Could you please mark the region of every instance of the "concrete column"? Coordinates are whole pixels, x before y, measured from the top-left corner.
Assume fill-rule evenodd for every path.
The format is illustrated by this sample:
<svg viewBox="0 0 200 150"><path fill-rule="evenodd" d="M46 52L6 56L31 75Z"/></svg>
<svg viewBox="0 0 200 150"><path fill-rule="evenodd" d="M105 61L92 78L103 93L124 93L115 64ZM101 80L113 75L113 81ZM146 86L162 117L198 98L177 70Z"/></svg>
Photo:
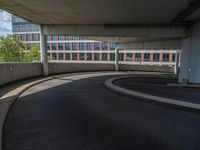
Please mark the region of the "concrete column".
<svg viewBox="0 0 200 150"><path fill-rule="evenodd" d="M142 51L141 56L141 62L144 62L144 53Z"/></svg>
<svg viewBox="0 0 200 150"><path fill-rule="evenodd" d="M171 53L169 53L169 62L173 62L173 54Z"/></svg>
<svg viewBox="0 0 200 150"><path fill-rule="evenodd" d="M100 42L100 50L99 57L99 61L102 61L102 42Z"/></svg>
<svg viewBox="0 0 200 150"><path fill-rule="evenodd" d="M132 61L135 61L135 52L133 52L132 55Z"/></svg>
<svg viewBox="0 0 200 150"><path fill-rule="evenodd" d="M107 61L110 61L110 43L108 43L108 50L107 57Z"/></svg>
<svg viewBox="0 0 200 150"><path fill-rule="evenodd" d="M179 65L180 59L180 55L179 51L176 51L175 58L175 63L174 70L174 74L180 75L179 74ZM172 57L171 59L173 59Z"/></svg>
<svg viewBox="0 0 200 150"><path fill-rule="evenodd" d="M47 49L47 45L46 34L45 36L43 32L43 28L44 27L40 26L40 48L41 54L40 52L41 56L41 60L43 71L43 75L48 75L48 60Z"/></svg>
<svg viewBox="0 0 200 150"><path fill-rule="evenodd" d="M153 56L154 54L151 49L150 56L150 62L153 62Z"/></svg>
<svg viewBox="0 0 200 150"><path fill-rule="evenodd" d="M164 54L160 53L159 58L159 62L161 62L162 64L163 60L163 55Z"/></svg>
<svg viewBox="0 0 200 150"><path fill-rule="evenodd" d="M182 40L182 49L181 64L179 78L179 82L182 83L200 83L200 20L193 25L188 38Z"/></svg>
<svg viewBox="0 0 200 150"><path fill-rule="evenodd" d="M119 49L115 48L115 71L119 71Z"/></svg>
<svg viewBox="0 0 200 150"><path fill-rule="evenodd" d="M189 37L187 38L182 40L182 46L181 61L180 71L179 78L179 82L181 83L185 83L189 82L189 78L190 64L190 55L191 51L190 53L191 49L191 37Z"/></svg>
<svg viewBox="0 0 200 150"><path fill-rule="evenodd" d="M123 54L124 58L123 56L123 61L126 62L127 60L127 56L126 49L124 49Z"/></svg>

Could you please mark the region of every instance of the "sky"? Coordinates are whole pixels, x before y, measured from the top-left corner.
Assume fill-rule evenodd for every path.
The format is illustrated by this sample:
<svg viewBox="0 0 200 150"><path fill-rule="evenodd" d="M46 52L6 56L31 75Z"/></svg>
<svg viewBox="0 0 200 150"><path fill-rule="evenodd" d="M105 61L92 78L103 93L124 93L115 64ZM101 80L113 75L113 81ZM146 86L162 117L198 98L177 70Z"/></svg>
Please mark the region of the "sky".
<svg viewBox="0 0 200 150"><path fill-rule="evenodd" d="M0 9L0 36L10 34L12 33L12 29L11 18L11 14L8 13Z"/></svg>

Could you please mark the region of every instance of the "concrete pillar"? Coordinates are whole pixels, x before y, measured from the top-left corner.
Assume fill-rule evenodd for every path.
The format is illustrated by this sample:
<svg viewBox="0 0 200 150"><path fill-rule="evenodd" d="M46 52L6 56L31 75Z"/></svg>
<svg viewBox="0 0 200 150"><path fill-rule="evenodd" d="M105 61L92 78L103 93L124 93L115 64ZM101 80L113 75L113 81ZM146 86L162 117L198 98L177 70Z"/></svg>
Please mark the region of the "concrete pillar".
<svg viewBox="0 0 200 150"><path fill-rule="evenodd" d="M119 71L119 49L115 48L115 71Z"/></svg>
<svg viewBox="0 0 200 150"><path fill-rule="evenodd" d="M46 34L45 36L43 32L43 28L44 27L40 26L40 48L41 54L40 52L41 56L41 60L43 72L43 75L48 75L48 60L47 49L47 45Z"/></svg>
<svg viewBox="0 0 200 150"><path fill-rule="evenodd" d="M200 83L200 20L193 25L188 38L182 40L182 49L181 64L179 78L179 82L182 83Z"/></svg>
<svg viewBox="0 0 200 150"><path fill-rule="evenodd" d="M179 65L180 59L180 55L179 51L176 51L175 58L175 63L174 70L174 74L180 75L179 74ZM171 59L173 59L172 57Z"/></svg>
<svg viewBox="0 0 200 150"><path fill-rule="evenodd" d="M153 59L154 55L153 57L154 54L151 50L150 55L150 62L153 62Z"/></svg>

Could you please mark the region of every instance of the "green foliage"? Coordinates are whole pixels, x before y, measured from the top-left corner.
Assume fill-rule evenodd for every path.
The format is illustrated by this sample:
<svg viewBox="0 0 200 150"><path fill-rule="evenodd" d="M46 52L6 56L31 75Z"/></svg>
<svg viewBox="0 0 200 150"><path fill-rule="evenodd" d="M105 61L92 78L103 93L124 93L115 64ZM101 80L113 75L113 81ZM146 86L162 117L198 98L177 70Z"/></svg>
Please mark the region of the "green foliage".
<svg viewBox="0 0 200 150"><path fill-rule="evenodd" d="M32 45L30 52L25 53L24 50L24 45L17 36L13 35L9 35L11 36L1 37L0 38L0 62L39 62L40 60L40 56L39 49L40 51L40 46L41 45L37 44Z"/></svg>
<svg viewBox="0 0 200 150"><path fill-rule="evenodd" d="M40 60L40 55L39 51L40 49L40 45L39 44L36 44L32 45L30 52L26 53L24 57L24 61L27 62L39 62Z"/></svg>
<svg viewBox="0 0 200 150"><path fill-rule="evenodd" d="M24 57L24 53L23 52L24 46L22 42L21 42L17 36L11 35L10 36L2 37L0 37L0 61L3 62L22 62Z"/></svg>

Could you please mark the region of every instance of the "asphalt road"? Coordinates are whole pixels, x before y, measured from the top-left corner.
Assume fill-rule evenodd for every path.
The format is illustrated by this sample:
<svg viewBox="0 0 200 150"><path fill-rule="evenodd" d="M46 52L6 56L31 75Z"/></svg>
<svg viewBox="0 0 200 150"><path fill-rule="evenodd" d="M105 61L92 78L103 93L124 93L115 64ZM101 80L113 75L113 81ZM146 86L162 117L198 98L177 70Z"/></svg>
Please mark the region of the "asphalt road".
<svg viewBox="0 0 200 150"><path fill-rule="evenodd" d="M129 77L131 78L127 78L116 80L114 83L114 84L124 88L148 94L162 97L172 99L189 102L196 103L200 104L200 88L193 88L183 87L167 86L168 83L177 83L177 80L173 78L169 77L169 78L162 78L143 77L135 78Z"/></svg>
<svg viewBox="0 0 200 150"><path fill-rule="evenodd" d="M191 112L150 103L145 102L138 98L129 98L112 92L104 87L104 81L111 77L117 76L103 74L100 76L91 75L85 76L76 76L60 78L43 83L32 88L26 92L16 101L9 114L5 125L3 137L3 149L6 150L200 150L200 113L196 112Z"/></svg>

